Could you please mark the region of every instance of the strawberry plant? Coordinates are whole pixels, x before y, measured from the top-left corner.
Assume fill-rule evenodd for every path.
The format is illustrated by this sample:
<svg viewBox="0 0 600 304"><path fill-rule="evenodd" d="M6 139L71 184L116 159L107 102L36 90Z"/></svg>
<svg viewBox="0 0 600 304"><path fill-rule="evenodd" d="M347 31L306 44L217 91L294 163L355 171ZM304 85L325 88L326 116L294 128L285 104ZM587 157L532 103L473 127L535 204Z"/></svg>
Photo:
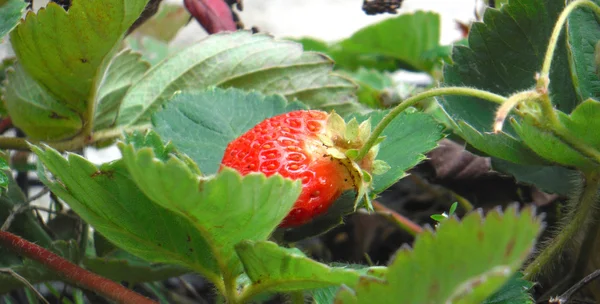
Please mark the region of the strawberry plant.
<svg viewBox="0 0 600 304"><path fill-rule="evenodd" d="M340 41L326 42L311 38L287 39L245 29L236 12L243 8L241 1L190 0L179 6L152 0L53 1L35 13L22 0L0 0L0 36L15 54L0 64L0 148L4 151L0 160L0 290L3 302L36 301L48 296L38 292L41 285L62 302L176 303L190 301L224 303L284 302L347 303L524 303L549 300L563 303L576 297L600 298L592 280L599 274L596 258L600 149L596 116L600 116L598 77L600 2L589 0L564 1L530 0L490 1L481 20L470 25L467 39L440 46L440 16L430 12L403 14L369 26ZM440 178L460 179L476 166L480 177L506 182L518 189L500 204L463 197L460 188L447 182L446 206L420 220L399 212L383 200L406 180L428 185L430 194L440 192L415 176L429 164ZM349 226L365 259L328 259L319 246L310 246ZM374 262L364 246L389 230L355 225L361 219L375 227L386 218L395 232L404 230L410 239L388 245L392 250ZM211 35L177 50L169 43L193 16ZM393 73L402 69L427 74L432 83L421 87L398 82ZM168 279L190 276L208 286L204 295L183 279L181 284L191 296L169 290ZM114 146L121 154L113 161L97 163L86 157L86 150ZM435 153L451 140L465 145L472 153L462 151L457 158L447 160ZM365 1L365 11L395 13L400 2ZM31 196L30 174L39 178L40 194ZM551 229L543 232L543 217L532 200L544 209ZM33 199L49 193L48 206L32 205ZM525 188L531 196L554 197L545 203L524 197ZM334 248L351 236L343 233L334 236ZM500 181L483 191L504 192ZM53 283L64 281L62 293ZM471 164L457 164L469 156Z"/></svg>

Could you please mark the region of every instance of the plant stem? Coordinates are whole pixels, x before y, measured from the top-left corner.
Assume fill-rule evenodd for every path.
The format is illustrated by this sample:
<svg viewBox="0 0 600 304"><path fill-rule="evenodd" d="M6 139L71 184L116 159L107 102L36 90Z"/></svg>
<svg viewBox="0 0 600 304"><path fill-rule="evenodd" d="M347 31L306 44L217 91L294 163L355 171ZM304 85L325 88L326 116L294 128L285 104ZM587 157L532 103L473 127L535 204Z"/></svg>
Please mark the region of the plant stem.
<svg viewBox="0 0 600 304"><path fill-rule="evenodd" d="M98 293L118 303L129 303L156 304L158 303L132 291L110 280L86 270L51 252L18 236L8 232L0 231L0 243L18 253L42 264L49 269L59 274L71 283Z"/></svg>
<svg viewBox="0 0 600 304"><path fill-rule="evenodd" d="M243 303L238 300L237 284L236 279L235 277L228 274L224 274L223 278L225 287L225 294L227 301L228 304L232 304Z"/></svg>
<svg viewBox="0 0 600 304"><path fill-rule="evenodd" d="M264 286L251 284L244 288L237 298L237 303L241 303L240 304L249 302L256 296L262 292L266 289Z"/></svg>
<svg viewBox="0 0 600 304"><path fill-rule="evenodd" d="M139 130L143 130L148 128L148 125L142 125L125 129L119 128L98 131L89 136L77 136L69 140L57 142L47 142L22 138L0 136L0 149L30 151L29 144L38 145L43 143L59 151L71 151L83 148L85 146L99 141L113 139L119 137L124 133Z"/></svg>
<svg viewBox="0 0 600 304"><path fill-rule="evenodd" d="M598 197L598 192L600 188L600 172L591 172L584 175L585 180L583 189L577 203L573 205L572 209L567 217L566 225L561 228L560 232L547 244L549 244L526 268L524 272L525 274L524 278L531 281L535 277L549 264L555 262L557 258L561 253L565 246L572 242L577 238L577 234L585 230L591 220L595 215L596 204Z"/></svg>
<svg viewBox="0 0 600 304"><path fill-rule="evenodd" d="M547 89L549 82L549 76L551 64L562 28L571 12L576 8L585 6L593 10L596 14L600 16L600 7L590 0L576 0L567 5L561 13L552 32L547 50L544 59L541 71L539 76L537 85L538 89L542 88Z"/></svg>
<svg viewBox="0 0 600 304"><path fill-rule="evenodd" d="M452 191L451 192L455 199L458 203L466 213L471 212L474 208L474 206L465 198Z"/></svg>
<svg viewBox="0 0 600 304"><path fill-rule="evenodd" d="M561 295L558 299L558 303L567 303L571 296L574 294L586 285L592 281L600 277L600 269L596 270L578 282Z"/></svg>
<svg viewBox="0 0 600 304"><path fill-rule="evenodd" d="M422 227L403 216L391 209L382 204L377 201L373 200L372 203L374 210L383 215L389 218L404 230L414 236L418 234L422 233L423 229Z"/></svg>
<svg viewBox="0 0 600 304"><path fill-rule="evenodd" d="M496 112L493 128L494 132L498 132L502 130L505 120L508 116L510 112L513 108L519 104L529 100L535 100L540 98L540 94L536 91L525 91L523 92L517 93L511 96L500 106ZM553 111L552 114L555 115Z"/></svg>
<svg viewBox="0 0 600 304"><path fill-rule="evenodd" d="M22 283L32 292L45 304L49 304L49 303L35 288L29 281L17 273L13 270L9 268L0 268L0 273L5 273L9 274Z"/></svg>
<svg viewBox="0 0 600 304"><path fill-rule="evenodd" d="M356 161L362 160L388 125L402 112L406 109L425 99L437 96L448 95L460 95L476 97L500 104L506 101L505 97L485 91L466 87L444 87L433 89L419 93L403 101L390 111L377 125L363 147L359 150Z"/></svg>

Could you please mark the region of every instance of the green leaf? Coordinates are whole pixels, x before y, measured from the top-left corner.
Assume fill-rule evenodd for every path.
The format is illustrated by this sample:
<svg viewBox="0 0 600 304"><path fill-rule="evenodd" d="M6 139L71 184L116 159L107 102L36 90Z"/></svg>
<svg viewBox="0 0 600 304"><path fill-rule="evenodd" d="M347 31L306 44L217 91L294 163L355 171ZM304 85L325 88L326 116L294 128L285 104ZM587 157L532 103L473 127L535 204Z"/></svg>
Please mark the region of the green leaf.
<svg viewBox="0 0 600 304"><path fill-rule="evenodd" d="M539 129L535 122L530 122L529 119L524 119L520 124L514 121L511 122L517 132L530 147L534 151L541 156L553 162L567 166L573 166L585 170L589 170L600 165L589 158L549 132ZM593 131L600 127L600 121L597 120L600 114L600 102L592 99L587 99L576 107L570 115L565 114L559 111L556 112L560 121L564 126L564 128L570 135L596 151L600 151L600 139Z"/></svg>
<svg viewBox="0 0 600 304"><path fill-rule="evenodd" d="M103 257L108 255L120 249L108 240L101 234L98 231L94 230L93 235L94 252L91 256Z"/></svg>
<svg viewBox="0 0 600 304"><path fill-rule="evenodd" d="M6 108L14 124L24 131L30 138L41 140L59 140L69 138L73 136L79 132L83 126L80 116L62 104L36 83L27 73L18 61L13 67L7 70L7 83L4 89L3 97Z"/></svg>
<svg viewBox="0 0 600 304"><path fill-rule="evenodd" d="M187 167L187 164L175 157L163 161L156 158L151 148L135 149L133 145L128 145L121 143L119 147L132 178L144 193L157 204L177 214L188 222L207 240L207 248L211 250L220 267L223 277L234 278L241 273L241 265L234 251L234 246L242 240L265 240L286 216L300 194L301 188L301 181L293 181L277 175L268 178L263 174L249 174L243 177L235 170L225 169L215 176L207 178L200 177Z"/></svg>
<svg viewBox="0 0 600 304"><path fill-rule="evenodd" d="M401 298L403 303L480 303L501 287L521 265L532 249L542 225L540 219L535 217L535 212L530 208L523 209L519 214L514 206L502 212L497 209L490 211L484 219L480 212L469 213L460 223L454 216L440 224L436 233L428 229L416 237L413 251L405 248L399 250L389 266L383 282L372 279L363 279L355 286L349 286L354 292L345 287L338 295L338 300L344 303L389 303Z"/></svg>
<svg viewBox="0 0 600 304"><path fill-rule="evenodd" d="M165 145L162 142L162 140L159 135L155 132L151 130L146 133L138 132L134 132L125 137L125 144L130 144L136 149L140 149L148 147L152 149L155 157L163 161L167 161L174 152L174 146L170 142Z"/></svg>
<svg viewBox="0 0 600 304"><path fill-rule="evenodd" d="M123 98L130 86L138 81L150 67L149 63L141 60L141 54L131 52L130 50L124 50L115 56L111 62L106 72L105 79L101 84L98 90L97 97L98 103L95 113L94 130L101 130L110 127L115 121Z"/></svg>
<svg viewBox="0 0 600 304"><path fill-rule="evenodd" d="M308 291L308 292L312 297L314 304L329 304L334 303L335 298L337 294L340 289L340 286L330 286L330 287L315 289ZM350 268L357 271L364 276L368 275L374 277L383 278L383 277L387 271L387 268L382 266L368 267L364 265L351 264L347 265L340 265L337 267L343 267ZM332 267L340 263L332 263Z"/></svg>
<svg viewBox="0 0 600 304"><path fill-rule="evenodd" d="M440 17L437 13L419 11L412 14L403 14L393 18L389 18L375 24L366 27L353 34L350 38L343 40L339 44L343 52L358 56L367 54L372 56L374 55L392 58L400 61L404 64L413 69L429 72L434 67L435 61L427 59L423 55L425 52L439 47L440 31ZM336 55L332 58L338 62ZM341 66L345 65L342 61Z"/></svg>
<svg viewBox="0 0 600 304"><path fill-rule="evenodd" d="M299 109L307 109L304 105L297 103L287 103L285 99L278 95L265 96L255 92L249 93L234 89L222 89L214 88L203 92L178 94L166 105L164 110L158 112L153 116L152 123L157 133L165 140L171 141L178 150L190 156L205 174L211 174L217 171L225 150L228 143L268 117Z"/></svg>
<svg viewBox="0 0 600 304"><path fill-rule="evenodd" d="M26 211L16 215L8 231L37 244L44 247L50 247L52 240L46 231L42 226L32 211ZM8 179L8 183L7 190L2 192L0 196L0 223L4 223L7 218L15 208L26 203L27 198L13 178L9 171L3 169L2 171ZM9 266L8 261L14 257L13 261L20 261L17 255L10 252L5 248L0 247L0 267Z"/></svg>
<svg viewBox="0 0 600 304"><path fill-rule="evenodd" d="M527 281L522 278L523 276L519 271L507 282L498 290L484 301L482 304L533 304L534 302L530 294L529 295L529 290L533 287L534 283Z"/></svg>
<svg viewBox="0 0 600 304"><path fill-rule="evenodd" d="M305 37L300 39L287 39L289 40L298 42L302 44L305 51L311 51L324 53L335 61L335 69L341 69L349 71L353 71L362 68L366 68L384 71L394 71L398 69L398 63L395 59L379 55L369 54L357 54L345 51L342 47L339 42L330 44L326 42L312 38Z"/></svg>
<svg viewBox="0 0 600 304"><path fill-rule="evenodd" d="M0 42L4 37L4 36L10 32L18 23L26 6L25 1L19 0L4 0L0 5Z"/></svg>
<svg viewBox="0 0 600 304"><path fill-rule="evenodd" d="M468 46L455 46L452 55L453 64L446 65L444 69L444 86L467 86L485 90L505 96L533 87L535 83L534 75L540 70L554 23L566 4L561 1L548 1L525 0L511 2L500 9L487 9L482 23L474 23L470 31ZM504 128L505 133L491 135L493 121L497 105L481 99L461 96L449 96L439 99L444 109L456 124L463 122L477 131L480 137L476 140L464 132L462 127L456 131L467 139L475 148L492 156L503 158L516 163L539 164L539 159L534 163L524 162L523 157L529 159L532 154L509 125ZM565 40L563 36L559 39L552 66L550 88L552 101L557 108L568 113L579 103L573 87L573 82L569 74L569 61Z"/></svg>
<svg viewBox="0 0 600 304"><path fill-rule="evenodd" d="M97 274L118 282L126 281L131 284L164 280L168 278L180 276L191 271L187 269L179 266L159 264L151 264L141 259L135 257L121 250L119 250L114 253L103 257L85 257L82 262L85 268Z"/></svg>
<svg viewBox="0 0 600 304"><path fill-rule="evenodd" d="M9 165L7 160L3 157L9 157L4 155L3 156L0 152L0 187L4 190L8 190L9 182L13 182L12 177L12 172L9 170L11 169Z"/></svg>
<svg viewBox="0 0 600 304"><path fill-rule="evenodd" d="M374 176L373 181L374 193L380 193L406 175L406 171L413 167L426 158L424 154L436 147L438 142L444 137L443 131L443 127L434 120L430 115L420 112L413 112L405 111L393 120L387 127L382 135L387 137L381 144L377 159L384 161L391 167L386 173ZM353 117L357 117L358 121L362 122L370 117L373 126L377 125L390 110L384 111L374 111L368 115L352 115L344 118L348 120Z"/></svg>
<svg viewBox="0 0 600 304"><path fill-rule="evenodd" d="M515 179L519 182L535 186L544 192L561 194L567 196L572 193L573 185L574 187L573 181L570 177L575 177L578 173L574 170L569 169L561 166L546 166L526 165L516 164L496 158L491 158L491 167L496 171L513 175Z"/></svg>
<svg viewBox="0 0 600 304"><path fill-rule="evenodd" d="M449 216L455 215L454 214L457 208L458 204L459 203L455 202L451 205L448 215L449 213Z"/></svg>
<svg viewBox="0 0 600 304"><path fill-rule="evenodd" d="M264 241L260 242L244 241L236 245L236 251L243 264L245 272L251 280L254 288L260 289L264 292L286 292L320 288L345 284L351 286L357 285L362 273L352 269L341 267L330 267L313 260L300 253L294 248L287 248L279 247L276 243Z"/></svg>
<svg viewBox="0 0 600 304"><path fill-rule="evenodd" d="M438 222L441 222L447 219L447 217L443 215L439 214L434 214L429 217Z"/></svg>
<svg viewBox="0 0 600 304"><path fill-rule="evenodd" d="M210 250L207 241L191 223L179 215L154 203L140 191L121 160L106 164L99 167L89 162L80 156L69 153L66 159L51 148L41 149L33 145L32 149L56 179L50 181L42 170L38 175L47 187L69 205L78 215L113 243L129 252L150 262L174 264L183 266L203 274L213 281L218 278L219 270Z"/></svg>
<svg viewBox="0 0 600 304"><path fill-rule="evenodd" d="M162 2L157 13L151 18L147 20L130 35L134 37L151 37L163 42L167 43L174 39L177 34L190 20L190 15L186 9L181 4L177 4Z"/></svg>
<svg viewBox="0 0 600 304"><path fill-rule="evenodd" d="M151 130L146 132L134 131L125 138L125 143L132 144L134 148L139 149L146 147L150 147L157 158L163 161L167 161L171 157L177 157L182 161L196 174L201 175L201 172L196 163L188 156L176 150L170 141L165 145L163 145L162 140L158 134L152 130Z"/></svg>
<svg viewBox="0 0 600 304"><path fill-rule="evenodd" d="M129 36L124 40L127 47L134 51L142 54L142 60L149 62L153 66L157 64L167 57L170 53L169 44L148 36L139 37Z"/></svg>
<svg viewBox="0 0 600 304"><path fill-rule="evenodd" d="M359 102L363 103L371 108L383 108L391 97L391 93L387 91L394 86L393 79L389 74L385 74L374 69L366 69L361 67L355 72L344 73L357 83L359 84L359 88L357 94Z"/></svg>
<svg viewBox="0 0 600 304"><path fill-rule="evenodd" d="M84 113L95 100L90 100L101 80L105 69L112 55L116 50L123 35L144 9L148 0L116 0L96 1L74 0L68 13L58 4L51 2L44 9L40 9L37 14L28 14L24 22L20 23L11 33L11 40L15 53L27 72L46 89L71 108L79 113Z"/></svg>
<svg viewBox="0 0 600 304"><path fill-rule="evenodd" d="M303 52L300 44L282 40L276 40L264 34L254 34L244 31L229 33L221 33L210 36L204 40L177 53L157 65L142 78L126 95L117 121L118 125L138 124L147 122L154 111L163 104L178 90L200 90L215 86L226 88L232 87L248 90L257 90L265 94L281 94L290 100L299 99L312 107L328 109L334 108L339 111L348 112L360 108L354 97L355 86L350 80L331 73L332 63L330 59L320 54L311 52Z"/></svg>
<svg viewBox="0 0 600 304"><path fill-rule="evenodd" d="M355 212L355 208L357 192L355 191L345 191L327 210L326 212L315 217L309 222L300 226L291 228L279 228L272 237L281 243L290 243L297 242L304 239L322 234L337 226L343 224L344 216Z"/></svg>
<svg viewBox="0 0 600 304"><path fill-rule="evenodd" d="M567 46L571 54L571 74L577 85L575 86L580 100L585 100L589 98L600 98L600 85L599 68L596 62L596 45L600 39L600 24L593 11L587 8L581 8L575 10L569 15L566 32L568 41ZM600 2L594 1L599 5Z"/></svg>
<svg viewBox="0 0 600 304"><path fill-rule="evenodd" d="M523 143L516 135L514 136L504 132L500 132L496 133L488 132L481 133L473 127L464 121L458 121L458 125L453 129L472 146L477 149L486 153L489 151L493 151L491 155L501 159L504 159L515 163L529 165L535 164L536 165L545 164L548 162L541 158Z"/></svg>

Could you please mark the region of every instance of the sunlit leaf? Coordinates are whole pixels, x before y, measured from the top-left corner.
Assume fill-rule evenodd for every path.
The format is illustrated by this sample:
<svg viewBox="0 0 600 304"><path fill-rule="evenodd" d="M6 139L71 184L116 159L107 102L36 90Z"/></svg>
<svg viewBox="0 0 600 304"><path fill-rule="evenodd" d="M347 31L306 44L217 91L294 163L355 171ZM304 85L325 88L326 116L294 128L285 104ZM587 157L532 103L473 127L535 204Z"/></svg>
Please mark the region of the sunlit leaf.
<svg viewBox="0 0 600 304"><path fill-rule="evenodd" d="M26 6L25 1L19 0L4 0L0 2L0 41L16 26L19 21Z"/></svg>
<svg viewBox="0 0 600 304"><path fill-rule="evenodd" d="M97 104L95 113L94 130L100 130L109 127L115 122L119 108L121 104L123 97L132 84L138 81L149 68L149 64L139 59L142 55L126 50L115 56L107 69L105 77L98 90L97 97Z"/></svg>
<svg viewBox="0 0 600 304"><path fill-rule="evenodd" d="M232 87L247 90L256 90L264 94L281 94L290 100L298 99L314 108L336 109L341 112L360 108L360 104L356 103L354 94L355 86L350 80L331 73L332 63L330 59L320 54L311 52L303 52L300 44L282 40L276 40L264 34L254 34L244 31L229 33L221 33L213 35L171 56L151 69L126 95L117 122L120 125L136 124L148 122L152 113L172 97L173 93L180 90L202 90L214 86L225 88Z"/></svg>
<svg viewBox="0 0 600 304"><path fill-rule="evenodd" d="M446 220L440 224L436 232L427 230L417 236L413 249L403 248L398 251L389 266L383 282L375 279L363 279L357 285L343 288L338 295L338 300L344 303L388 303L402 299L402 303L480 303L502 287L522 264L534 246L536 238L541 228L541 222L529 207L517 213L516 207L510 207L504 212L493 210L484 217L478 212L471 213L459 222L455 217Z"/></svg>
<svg viewBox="0 0 600 304"><path fill-rule="evenodd" d="M30 77L18 61L14 66L7 71L7 81L3 97L5 106L15 126L17 126L27 134L27 136L33 139L48 140L59 140L68 138L73 136L79 132L83 126L81 117L76 113L61 103Z"/></svg>
<svg viewBox="0 0 600 304"><path fill-rule="evenodd" d="M243 240L265 240L286 216L300 194L300 181L293 181L277 175L268 178L263 174L251 174L241 177L239 173L231 169L225 169L215 176L207 178L200 177L178 158L172 157L165 161L156 158L151 148L135 148L130 144L119 144L123 159L134 181L153 202L175 213L192 225L207 241L207 249L211 251L219 266L223 276L233 278L241 273L241 265L234 251L234 245Z"/></svg>
<svg viewBox="0 0 600 304"><path fill-rule="evenodd" d="M178 150L187 154L194 160L205 174L211 174L217 171L227 145L231 141L265 119L279 114L299 109L307 109L304 105L296 102L288 104L285 99L278 95L265 96L255 92L249 93L234 89L223 90L218 88L196 93L183 93L175 95L168 103L163 110L156 113L152 120L154 128L161 136L165 140L171 141Z"/></svg>
<svg viewBox="0 0 600 304"><path fill-rule="evenodd" d="M96 1L74 0L68 13L58 4L51 2L44 8L39 10L37 14L29 13L23 22L12 31L10 37L16 55L26 71L42 86L78 113L83 113L96 102L90 98L101 80L105 70L123 35L144 9L148 0L116 0Z"/></svg>

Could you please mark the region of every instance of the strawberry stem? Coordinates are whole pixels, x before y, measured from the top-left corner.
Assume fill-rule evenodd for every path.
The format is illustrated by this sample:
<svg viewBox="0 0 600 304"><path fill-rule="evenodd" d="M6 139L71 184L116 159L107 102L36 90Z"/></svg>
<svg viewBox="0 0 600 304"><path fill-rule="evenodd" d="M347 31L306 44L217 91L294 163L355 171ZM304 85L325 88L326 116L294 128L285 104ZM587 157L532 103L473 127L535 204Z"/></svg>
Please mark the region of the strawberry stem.
<svg viewBox="0 0 600 304"><path fill-rule="evenodd" d="M358 162L364 158L388 125L401 113L408 108L425 99L437 96L448 95L459 95L475 97L493 102L499 104L503 103L508 99L500 95L477 89L462 87L443 87L441 88L435 88L415 95L403 101L390 111L378 124L371 134L363 147L359 151L355 161Z"/></svg>
<svg viewBox="0 0 600 304"><path fill-rule="evenodd" d="M598 16L600 16L600 6L596 5L593 1L587 0L577 0L568 4L561 13L556 23L552 33L550 39L540 74L538 78L537 86L538 90L547 90L549 83L549 76L551 64L561 31L568 17L575 8L582 7L587 7L592 10Z"/></svg>
<svg viewBox="0 0 600 304"><path fill-rule="evenodd" d="M108 279L86 270L57 255L42 247L32 243L18 236L8 232L0 231L0 243L18 253L24 256L40 263L49 269L59 274L66 280L79 286L95 292L118 303L128 303L155 304L158 303L120 285Z"/></svg>

